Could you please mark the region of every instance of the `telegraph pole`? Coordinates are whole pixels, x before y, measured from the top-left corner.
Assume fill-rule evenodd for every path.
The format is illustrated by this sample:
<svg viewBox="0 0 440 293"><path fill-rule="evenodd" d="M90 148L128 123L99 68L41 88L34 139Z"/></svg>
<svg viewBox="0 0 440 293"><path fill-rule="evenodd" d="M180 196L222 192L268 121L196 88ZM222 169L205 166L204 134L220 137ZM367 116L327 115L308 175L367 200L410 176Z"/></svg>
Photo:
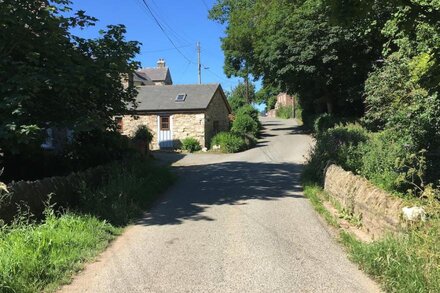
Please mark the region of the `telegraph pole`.
<svg viewBox="0 0 440 293"><path fill-rule="evenodd" d="M197 42L197 46L198 60L198 79L200 85L202 83L201 78L201 51L200 42Z"/></svg>

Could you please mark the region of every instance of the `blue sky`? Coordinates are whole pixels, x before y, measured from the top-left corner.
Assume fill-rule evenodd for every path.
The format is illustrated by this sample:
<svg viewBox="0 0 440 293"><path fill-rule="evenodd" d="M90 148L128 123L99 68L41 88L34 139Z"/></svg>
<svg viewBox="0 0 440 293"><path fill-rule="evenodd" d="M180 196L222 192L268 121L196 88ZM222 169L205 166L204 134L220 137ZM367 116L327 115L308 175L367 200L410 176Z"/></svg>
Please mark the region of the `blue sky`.
<svg viewBox="0 0 440 293"><path fill-rule="evenodd" d="M198 82L197 71L197 59L196 42L201 42L201 63L210 69L202 69L202 83L221 83L225 90L229 90L239 82L237 78L228 79L224 74L223 69L224 56L222 51L220 37L224 36L224 26L208 19L208 9L213 6L216 0L146 0L148 4L164 27L167 33L185 57L177 51L157 25L140 0L73 0L73 8L85 10L88 15L96 17L99 21L95 27L89 27L82 31L74 30L75 34L85 37L93 38L99 36L98 31L111 24L124 24L127 28L127 39L142 42L141 53L136 59L141 62L143 67L154 67L158 58L163 58L169 67L175 84L190 84Z"/></svg>

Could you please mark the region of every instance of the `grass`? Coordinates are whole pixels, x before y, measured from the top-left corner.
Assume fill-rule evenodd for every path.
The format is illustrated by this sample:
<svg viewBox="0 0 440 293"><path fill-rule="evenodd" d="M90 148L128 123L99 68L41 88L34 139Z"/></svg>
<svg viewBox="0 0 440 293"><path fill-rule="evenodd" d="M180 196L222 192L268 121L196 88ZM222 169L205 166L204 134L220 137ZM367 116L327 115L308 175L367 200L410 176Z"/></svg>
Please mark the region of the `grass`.
<svg viewBox="0 0 440 293"><path fill-rule="evenodd" d="M11 225L0 227L0 293L19 292L51 292L56 290L60 284L68 283L73 274L82 268L84 263L93 259L99 253L105 249L111 240L121 233L122 227L141 214L157 197L164 190L173 183L174 178L167 168L158 167L143 159L138 159L131 161L119 162L111 165L104 181L100 186L93 188L84 183L81 189L78 205L70 211L55 215L52 209L48 208L45 213L44 221L38 223L34 221L27 219L25 214L19 215L17 220Z"/></svg>
<svg viewBox="0 0 440 293"><path fill-rule="evenodd" d="M380 282L383 288L388 292L440 292L440 219L438 216L438 207L436 203L436 208L434 213L437 217L431 217L430 221L426 224L411 228L407 233L400 235L389 235L382 239L370 243L366 243L356 239L353 235L345 231L341 231L340 236L340 242L345 246L349 253L351 259L361 267L366 272ZM337 226L337 221L324 206L322 201L325 197L324 191L317 185L308 183L304 183L304 193L310 200L315 209L333 226Z"/></svg>
<svg viewBox="0 0 440 293"><path fill-rule="evenodd" d="M40 292L44 290L53 291L58 285L67 281L71 275L82 268L84 262L92 259L107 246L112 239L121 232L121 228L116 228L106 222L92 216L76 215L69 212L57 218L52 212L48 212L45 221L40 224L20 223L0 229L0 292Z"/></svg>

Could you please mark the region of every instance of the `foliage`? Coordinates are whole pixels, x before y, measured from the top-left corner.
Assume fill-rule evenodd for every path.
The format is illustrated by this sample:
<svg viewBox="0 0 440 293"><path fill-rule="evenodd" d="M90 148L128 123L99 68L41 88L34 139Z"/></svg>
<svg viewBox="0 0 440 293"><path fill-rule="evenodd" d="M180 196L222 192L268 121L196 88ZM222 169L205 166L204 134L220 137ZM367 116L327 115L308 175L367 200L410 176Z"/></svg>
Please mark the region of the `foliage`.
<svg viewBox="0 0 440 293"><path fill-rule="evenodd" d="M189 136L181 141L182 147L182 149L187 151L192 152L201 150L201 146L198 140Z"/></svg>
<svg viewBox="0 0 440 293"><path fill-rule="evenodd" d="M344 125L355 120L355 118L344 117L340 117L332 115L326 113L318 116L314 119L313 129L314 133L318 135L339 124Z"/></svg>
<svg viewBox="0 0 440 293"><path fill-rule="evenodd" d="M146 125L139 125L135 132L134 137L132 137L136 140L142 140L148 142L146 143L150 143L152 141L153 137L153 135Z"/></svg>
<svg viewBox="0 0 440 293"><path fill-rule="evenodd" d="M228 101L231 107L233 113L236 113L237 110L248 104L249 104L255 100L255 86L251 83L249 83L248 88L246 88L246 84L240 82L232 91L229 95L228 97ZM249 96L249 98L246 97Z"/></svg>
<svg viewBox="0 0 440 293"><path fill-rule="evenodd" d="M362 269L379 281L387 292L436 292L440 290L440 269L440 248L438 241L440 234L440 207L438 202L423 202L419 201L418 205L423 203L431 216L429 224L418 227L414 227L405 233L394 235L389 235L382 239L367 243L357 239L352 234L342 231L340 233L340 240L347 248L353 261L359 264ZM340 227L335 218L326 208L323 201L327 200L325 192L318 186L306 180L303 183L305 196L309 198L316 211L320 213L328 223L336 227Z"/></svg>
<svg viewBox="0 0 440 293"><path fill-rule="evenodd" d="M255 137L257 137L259 133L259 125L250 115L243 113L244 114L236 115L236 116L232 124L231 131L243 137L249 135Z"/></svg>
<svg viewBox="0 0 440 293"><path fill-rule="evenodd" d="M305 172L308 173L310 178L317 182L321 182L323 178L323 173L328 162L333 162L348 170L356 172L362 168L362 158L364 154L360 150L359 146L369 140L369 135L367 130L357 124L350 124L346 126L337 126L324 132L318 133L315 146L311 150Z"/></svg>
<svg viewBox="0 0 440 293"><path fill-rule="evenodd" d="M45 222L41 224L17 222L12 226L0 228L0 292L40 292L51 287L52 291L60 284L68 281L72 273L81 269L83 263L91 259L106 247L111 239L120 233L120 229L114 227L107 223L92 216L67 213L58 217L51 211L47 209Z"/></svg>
<svg viewBox="0 0 440 293"><path fill-rule="evenodd" d="M341 233L341 242L348 248L352 259L357 263L369 274L379 279L387 291L392 292L438 292L440 288L440 247L437 242L440 237L440 222L437 218L429 225L427 225L419 230L410 231L407 235L393 236L389 236L382 240L376 241L372 243L365 243L358 240L348 233Z"/></svg>
<svg viewBox="0 0 440 293"><path fill-rule="evenodd" d="M373 30L367 35L361 33L357 27L347 27L332 24L330 20L330 11L322 0L295 1L231 0L218 0L210 14L210 18L223 23L227 22L226 37L222 39L222 47L225 54L225 71L230 74L239 76L243 72L250 72L254 77L263 79L263 84L275 85L289 94L297 93L305 111L319 113L325 110L331 113L343 113L348 109L354 114L362 115L362 99L363 81L365 80L374 60L378 59L382 45L379 30Z"/></svg>
<svg viewBox="0 0 440 293"><path fill-rule="evenodd" d="M228 153L234 153L242 151L246 149L247 147L245 140L240 136L230 132L220 132L212 138L211 143L211 147L216 145L219 146L222 151Z"/></svg>
<svg viewBox="0 0 440 293"><path fill-rule="evenodd" d="M86 15L84 11L72 11L69 7L71 2L67 0L58 0L38 1L24 0L18 1L6 0L0 2L0 57L2 61L0 69L0 138L5 155L26 152L29 147L39 147L44 138L43 131L50 127L68 128L78 133L92 131L102 131L115 127L112 117L126 111L127 104L134 103L136 92L134 88L124 89L121 82L121 74L132 72L139 66L133 59L139 51L139 43L125 40L125 27L121 25L109 26L101 32L101 37L96 39L84 39L71 34L73 28L83 28L95 24L96 19Z"/></svg>
<svg viewBox="0 0 440 293"><path fill-rule="evenodd" d="M367 127L373 130L394 129L399 129L399 132L406 136L411 140L407 143L410 143L419 149L425 149L429 150L438 148L440 145L440 98L435 94L431 94L416 81L420 78L415 78L409 65L410 61L400 58L399 55L391 55L383 67L372 73L366 83L366 101L367 111L363 120ZM416 72L420 72L419 68Z"/></svg>
<svg viewBox="0 0 440 293"><path fill-rule="evenodd" d="M257 92L256 93L256 97L255 102L258 103L265 103L266 105L266 111L268 111L274 108L277 100L277 96L281 91L278 87L270 85L263 85L263 87Z"/></svg>
<svg viewBox="0 0 440 293"><path fill-rule="evenodd" d="M289 119L293 118L293 106L280 106L276 111L276 117L282 118L285 119Z"/></svg>
<svg viewBox="0 0 440 293"><path fill-rule="evenodd" d="M368 142L359 147L359 152L363 154L361 166L357 171L376 185L390 192L405 192L406 190L404 183L400 178L400 174L404 170L398 166L398 160L405 158L406 154L411 152L410 146L407 144L407 140L399 135L392 131L384 131L384 132L372 134Z"/></svg>
<svg viewBox="0 0 440 293"><path fill-rule="evenodd" d="M109 166L109 171L103 183L95 188L87 185L83 186L81 191L77 210L83 213L87 213L95 215L100 219L104 219L115 225L125 225L132 219L138 216L156 199L157 195L164 191L167 187L171 185L174 179L167 168L156 167L146 159L138 158L134 158L124 162L116 162Z"/></svg>
<svg viewBox="0 0 440 293"><path fill-rule="evenodd" d="M92 167L105 164L117 160L129 157L135 152L130 146L130 140L116 131L106 131L94 130L96 131L82 132L76 134L72 144L67 146L63 154L64 158L63 158L69 166L68 170L81 170Z"/></svg>
<svg viewBox="0 0 440 293"><path fill-rule="evenodd" d="M258 129L257 136L260 131L261 131L262 127L261 123L259 119L259 113L257 109L250 105L244 105L243 107L239 108L236 112L236 116L249 115L257 124Z"/></svg>

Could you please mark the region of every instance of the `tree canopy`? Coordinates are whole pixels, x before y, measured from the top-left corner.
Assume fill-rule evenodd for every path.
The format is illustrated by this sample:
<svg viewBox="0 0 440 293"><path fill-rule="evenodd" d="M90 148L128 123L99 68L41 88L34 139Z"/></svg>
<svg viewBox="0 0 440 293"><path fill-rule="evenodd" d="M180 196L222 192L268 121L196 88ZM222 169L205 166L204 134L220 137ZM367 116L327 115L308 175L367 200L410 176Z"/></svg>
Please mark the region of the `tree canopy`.
<svg viewBox="0 0 440 293"><path fill-rule="evenodd" d="M121 80L121 74L132 72L139 66L133 59L139 51L139 42L125 40L126 28L122 25L108 26L97 39L86 39L74 35L69 31L75 27L85 27L94 25L97 19L86 15L84 11L72 11L69 0L5 0L0 2L0 132L1 149L5 152L18 153L31 146L38 146L42 143L44 129L50 127L64 127L79 132L113 127L112 116L126 111L128 103L134 103L136 91L132 88L124 89Z"/></svg>

